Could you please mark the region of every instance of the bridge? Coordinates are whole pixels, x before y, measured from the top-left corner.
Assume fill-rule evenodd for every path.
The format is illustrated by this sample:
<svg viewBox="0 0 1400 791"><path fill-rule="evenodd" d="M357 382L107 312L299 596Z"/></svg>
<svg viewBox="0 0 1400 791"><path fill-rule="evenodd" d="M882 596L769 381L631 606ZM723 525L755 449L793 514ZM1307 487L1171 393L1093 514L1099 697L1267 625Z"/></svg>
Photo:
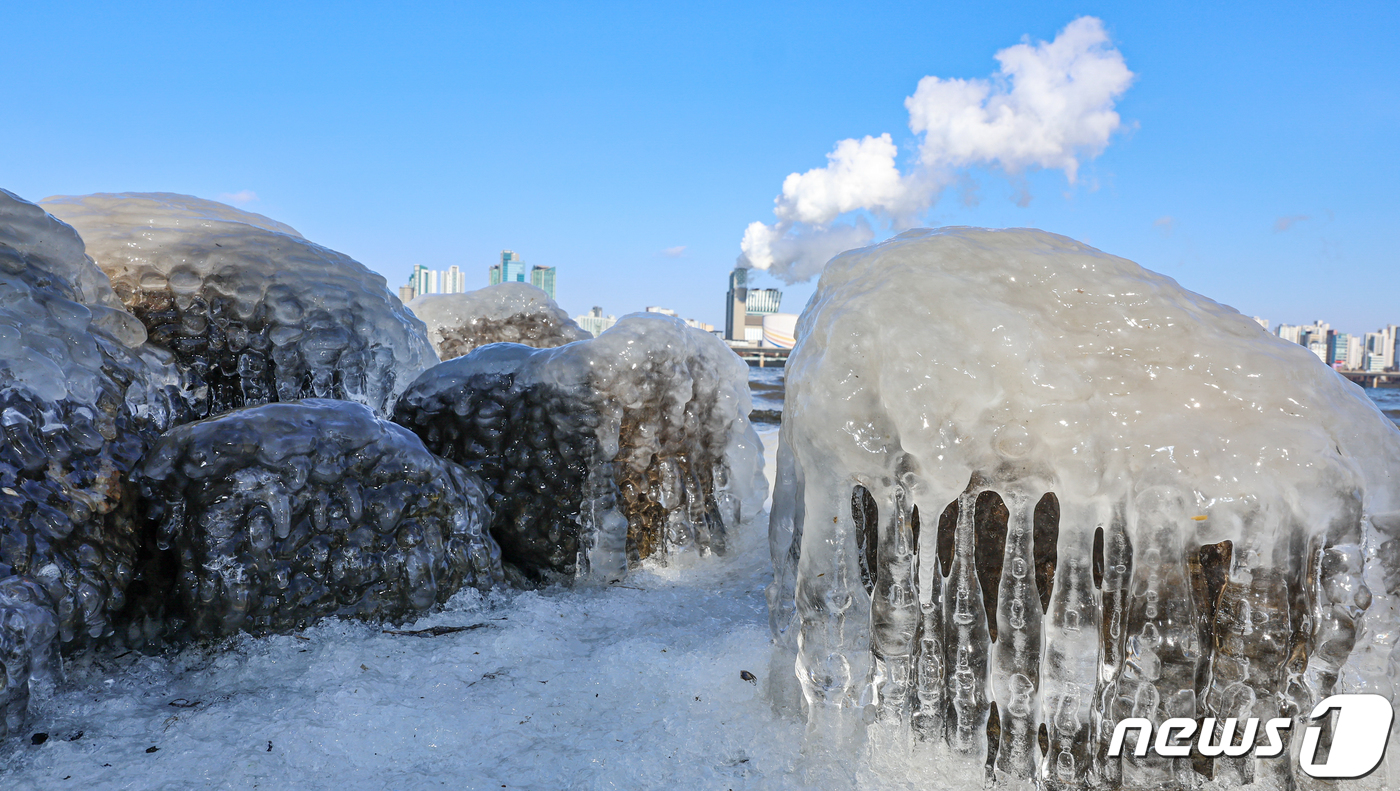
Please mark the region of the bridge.
<svg viewBox="0 0 1400 791"><path fill-rule="evenodd" d="M1370 372L1341 370L1337 372L1349 380L1362 386L1375 388L1382 387L1400 387L1400 372L1393 371L1385 372Z"/></svg>
<svg viewBox="0 0 1400 791"><path fill-rule="evenodd" d="M764 367L769 366L780 367L784 366L791 349L768 347L756 347L732 346L731 349L742 359L751 366Z"/></svg>

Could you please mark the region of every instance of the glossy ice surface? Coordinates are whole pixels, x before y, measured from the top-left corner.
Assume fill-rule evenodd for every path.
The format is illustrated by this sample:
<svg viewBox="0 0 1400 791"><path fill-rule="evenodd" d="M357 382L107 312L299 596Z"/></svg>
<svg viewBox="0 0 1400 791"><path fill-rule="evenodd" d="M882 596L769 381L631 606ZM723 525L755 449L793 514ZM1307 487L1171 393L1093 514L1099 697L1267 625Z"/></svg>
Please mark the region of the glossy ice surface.
<svg viewBox="0 0 1400 791"><path fill-rule="evenodd" d="M377 418L366 406L344 401L308 399L299 402L248 407L171 430L152 448L132 477L142 491L141 516L151 528L143 572L152 596L165 608L161 621L183 623L191 635L204 637L285 631L330 615L401 622L445 601L465 585L485 589L503 582L498 549L486 532L490 515L481 481L457 465L432 455L409 430Z"/></svg>
<svg viewBox="0 0 1400 791"><path fill-rule="evenodd" d="M1230 786L1253 781L1288 782L1288 761L1106 758L1103 747L1120 718L1296 716L1331 691L1375 691L1394 698L1395 598L1400 577L1399 432L1363 393L1298 346L1269 335L1253 321L1121 258L1043 231L949 228L908 232L879 245L842 254L828 265L798 329L799 344L789 361L771 534L775 573L769 601L775 635L792 653L814 742L839 751L867 736L882 756L914 749L953 755L971 784L990 776L1050 788L1186 788L1206 776Z"/></svg>
<svg viewBox="0 0 1400 791"><path fill-rule="evenodd" d="M494 527L506 560L524 567L613 580L633 564L656 553L724 552L731 531L762 504L761 447L748 419L750 403L745 364L715 337L661 314L632 314L595 338L544 350L511 343L486 346L424 372L401 397L394 419L419 434L431 450L480 472L493 488Z"/></svg>
<svg viewBox="0 0 1400 791"><path fill-rule="evenodd" d="M354 400L386 415L398 393L422 370L438 361L421 324L388 290L383 278L347 256L308 241L284 224L213 201L169 193L125 193L53 197L43 201L43 208L76 227L123 303L145 326L153 343L171 351L195 380L199 416L216 415L241 406L314 397Z"/></svg>
<svg viewBox="0 0 1400 791"><path fill-rule="evenodd" d="M167 354L146 345L140 325L121 311L75 232L34 205L0 189L0 737L20 725L26 708L31 675L45 672L54 642L68 648L90 645L113 635L133 570L137 539L131 510L134 492L124 478L160 432L184 417L181 380Z"/></svg>

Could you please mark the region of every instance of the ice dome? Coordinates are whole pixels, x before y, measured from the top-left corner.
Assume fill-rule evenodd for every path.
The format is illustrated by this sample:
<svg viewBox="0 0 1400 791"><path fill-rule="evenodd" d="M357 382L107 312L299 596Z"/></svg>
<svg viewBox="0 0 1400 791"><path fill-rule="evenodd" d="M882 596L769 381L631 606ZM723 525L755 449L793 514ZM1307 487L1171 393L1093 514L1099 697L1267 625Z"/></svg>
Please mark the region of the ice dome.
<svg viewBox="0 0 1400 791"><path fill-rule="evenodd" d="M507 282L470 292L419 296L409 302L408 307L426 324L429 337L442 360L449 360L466 354L479 346L499 342L517 343L536 348L550 348L594 337L579 326L542 290L530 284Z"/></svg>
<svg viewBox="0 0 1400 791"><path fill-rule="evenodd" d="M691 552L724 552L728 533L761 508L765 491L760 444L747 418L750 408L746 365L716 337L659 314L632 314L596 338L549 349L535 349L518 344L491 344L425 371L401 396L394 420L418 433L431 450L480 472L493 489L494 533L506 560L523 568L610 579L625 573L628 563Z"/></svg>
<svg viewBox="0 0 1400 791"><path fill-rule="evenodd" d="M59 196L44 200L44 208L76 227L120 298L148 330L152 342L172 351L181 365L197 377L196 389L208 401L200 415L216 415L241 406L316 397L358 401L386 415L398 393L422 370L437 361L422 324L388 290L382 277L345 255L307 241L289 227L262 216L204 199L167 193L106 193L75 197Z"/></svg>
<svg viewBox="0 0 1400 791"><path fill-rule="evenodd" d="M481 481L457 465L433 456L409 430L379 419L365 406L344 401L309 399L240 409L218 417L182 426L164 435L132 476L143 492L142 517L152 530L146 541L159 548L143 570L171 609L163 618L187 623L190 634L203 637L290 630L325 616L402 620L443 602L465 585L486 589L503 581L499 550L486 531L490 515Z"/></svg>
<svg viewBox="0 0 1400 791"><path fill-rule="evenodd" d="M1298 716L1331 691L1375 691L1392 698L1400 525L1396 512L1400 433L1363 394L1304 348L1270 335L1248 318L1126 260L1041 230L914 230L830 261L797 328L799 341L790 359L770 535L775 567L769 607L779 643L792 652L814 738L839 745L865 729L876 744L895 744L903 733L964 758L943 764L980 779L985 760L994 777L1058 787L1189 787L1193 771L1227 782L1285 781L1291 762L1236 759L1107 758L1103 748L1121 718Z"/></svg>
<svg viewBox="0 0 1400 791"><path fill-rule="evenodd" d="M42 671L54 639L66 650L110 638L122 611L137 549L131 491L125 477L158 434L185 417L180 378L167 355L144 344L140 328L116 305L104 277L86 257L78 234L34 205L0 189L0 442L0 736L19 727L26 709L31 673Z"/></svg>

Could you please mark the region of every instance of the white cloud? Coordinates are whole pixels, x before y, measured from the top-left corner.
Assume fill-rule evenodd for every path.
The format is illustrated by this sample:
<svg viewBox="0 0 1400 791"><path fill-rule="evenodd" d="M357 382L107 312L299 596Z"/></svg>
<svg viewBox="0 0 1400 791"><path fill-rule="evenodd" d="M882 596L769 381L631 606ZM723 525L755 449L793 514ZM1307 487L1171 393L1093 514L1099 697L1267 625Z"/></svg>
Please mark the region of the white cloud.
<svg viewBox="0 0 1400 791"><path fill-rule="evenodd" d="M682 245L663 249L660 255L671 258L679 258L683 256L686 246Z"/></svg>
<svg viewBox="0 0 1400 791"><path fill-rule="evenodd" d="M1289 230L1296 224L1310 219L1310 215L1294 215L1279 218L1275 221L1274 230L1277 233L1285 232Z"/></svg>
<svg viewBox="0 0 1400 791"><path fill-rule="evenodd" d="M258 196L254 191L245 189L234 193L223 193L218 196L220 201L236 204L246 204L258 200Z"/></svg>
<svg viewBox="0 0 1400 791"><path fill-rule="evenodd" d="M1023 42L996 53L1001 68L989 79L946 79L925 76L905 102L911 131L920 138L917 155L906 171L898 167L898 148L889 133L837 142L824 167L788 175L775 202L776 223L752 223L744 234L740 264L771 270L775 276L793 283L816 274L824 260L813 269L811 260L837 245L874 237L867 222L835 223L842 215L863 211L897 229L909 226L937 202L944 188L965 178L965 168L980 166L999 169L1021 186L1016 199L1022 206L1030 200L1020 175L1031 169L1061 169L1071 184L1076 183L1081 163L1100 155L1122 123L1113 105L1134 79L1097 18L1082 17L1071 22L1052 42Z"/></svg>
<svg viewBox="0 0 1400 791"><path fill-rule="evenodd" d="M1163 236L1168 238L1172 236L1174 232L1176 221L1172 216L1167 215L1159 218L1153 222L1153 226L1156 227Z"/></svg>

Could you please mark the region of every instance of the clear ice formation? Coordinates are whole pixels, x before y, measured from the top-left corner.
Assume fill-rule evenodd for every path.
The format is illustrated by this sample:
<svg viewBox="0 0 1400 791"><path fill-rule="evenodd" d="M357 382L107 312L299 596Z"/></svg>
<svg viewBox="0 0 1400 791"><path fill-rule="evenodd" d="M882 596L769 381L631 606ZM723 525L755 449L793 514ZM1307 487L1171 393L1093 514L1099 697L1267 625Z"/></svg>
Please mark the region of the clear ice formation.
<svg viewBox="0 0 1400 791"><path fill-rule="evenodd" d="M1333 691L1375 692L1396 700L1400 526L1394 470L1400 470L1400 433L1361 392L1301 347L1271 336L1248 318L1123 259L1040 230L916 230L831 260L801 320L798 345L789 362L770 536L776 574L768 598L775 637L794 660L813 742L839 751L865 737L879 755L902 749L936 757L979 788L983 778L1044 788L1192 788L1206 777L1228 787L1259 781L1266 787L1293 787L1296 759L1107 757L1108 738L1121 718L1302 717Z"/></svg>
<svg viewBox="0 0 1400 791"><path fill-rule="evenodd" d="M190 372L198 417L217 415L238 407L305 398L335 398L363 403L386 416L399 392L422 370L438 362L421 324L386 287L384 279L347 256L307 241L287 225L212 201L169 193L125 193L49 198L42 203L46 210L76 227L119 298L147 329L151 342L173 352L181 367Z"/></svg>
<svg viewBox="0 0 1400 791"><path fill-rule="evenodd" d="M309 399L239 409L218 417L180 426L163 436L132 476L142 491L142 515L155 548L141 572L153 584L173 588L158 593L171 609L161 620L183 622L194 637L290 630L325 616L401 621L444 601L464 586L487 588L504 581L499 550L486 531L491 518L481 480L458 465L431 455L414 433L376 417L366 406L345 401Z"/></svg>
<svg viewBox="0 0 1400 791"><path fill-rule="evenodd" d="M73 229L9 192L0 189L0 673L0 738L20 728L29 698L31 676L43 673L55 647L69 650L109 638L124 607L137 551L132 492L125 476L160 433L186 416L181 379L168 354L145 344L145 330L120 305Z"/></svg>
<svg viewBox="0 0 1400 791"><path fill-rule="evenodd" d="M518 343L535 348L552 348L578 340L591 339L592 335L580 327L541 289L524 283L506 282L470 292L420 296L408 302L408 308L426 324L429 336L440 358L444 361L465 355L480 346L500 342Z"/></svg>
<svg viewBox="0 0 1400 791"><path fill-rule="evenodd" d="M765 493L761 445L747 417L750 407L746 365L716 337L660 314L632 314L596 338L542 350L516 344L491 344L427 370L401 396L393 419L417 433L432 451L478 472L492 488L493 533L506 561L529 573L556 573L611 580L625 573L629 563L691 551L721 553L745 514L758 513Z"/></svg>

